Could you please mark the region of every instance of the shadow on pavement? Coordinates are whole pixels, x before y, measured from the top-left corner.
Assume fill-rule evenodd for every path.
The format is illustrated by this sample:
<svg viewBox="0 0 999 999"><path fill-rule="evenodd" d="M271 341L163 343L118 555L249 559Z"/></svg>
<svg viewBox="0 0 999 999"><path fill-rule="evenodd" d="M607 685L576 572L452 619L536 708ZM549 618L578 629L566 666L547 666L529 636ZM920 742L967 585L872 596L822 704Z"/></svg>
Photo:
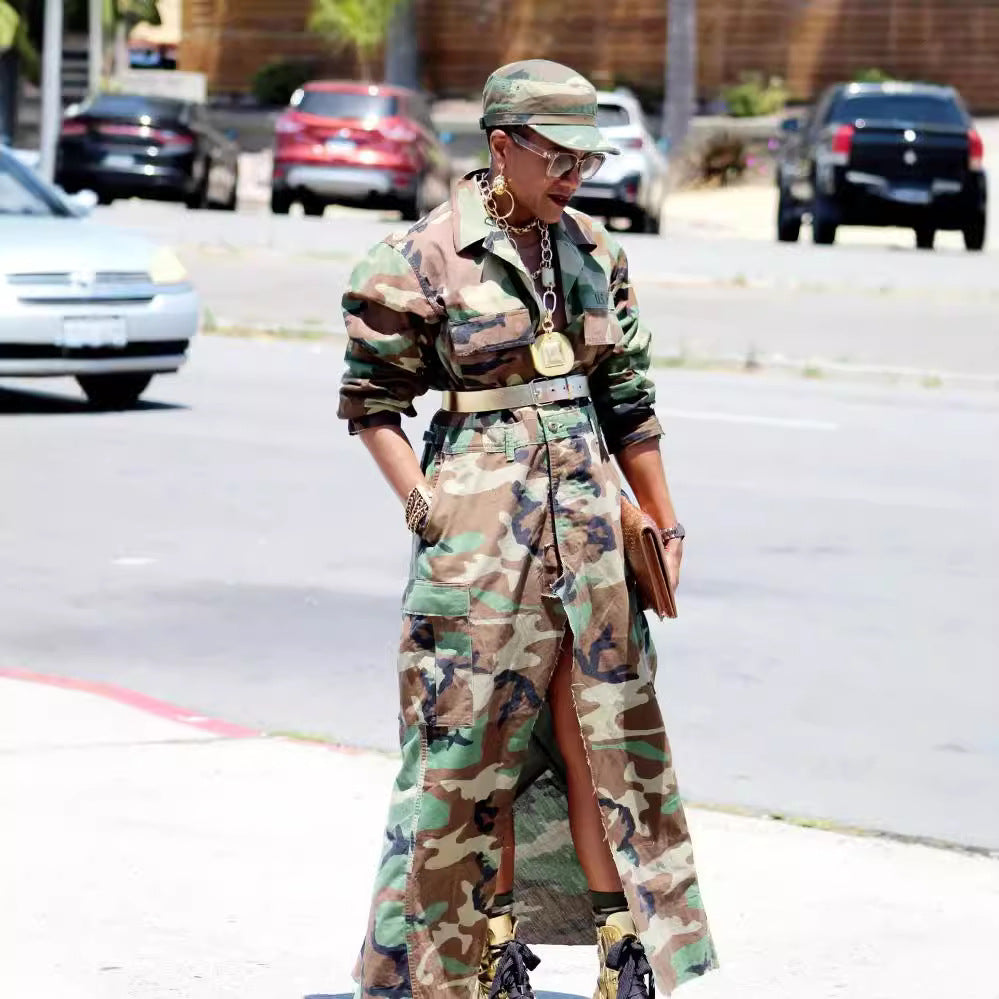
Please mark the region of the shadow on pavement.
<svg viewBox="0 0 999 999"><path fill-rule="evenodd" d="M127 411L102 409L90 405L86 400L66 395L2 386L0 390L0 416L37 415L81 414L85 413L95 415ZM127 412L177 410L189 408L180 404L141 400Z"/></svg>

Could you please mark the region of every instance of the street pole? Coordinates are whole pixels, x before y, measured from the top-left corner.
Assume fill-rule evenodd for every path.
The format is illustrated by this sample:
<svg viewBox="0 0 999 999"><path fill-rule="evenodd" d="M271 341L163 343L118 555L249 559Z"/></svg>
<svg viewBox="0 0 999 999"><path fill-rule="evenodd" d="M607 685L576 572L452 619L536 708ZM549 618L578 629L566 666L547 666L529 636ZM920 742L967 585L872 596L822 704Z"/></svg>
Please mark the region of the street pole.
<svg viewBox="0 0 999 999"><path fill-rule="evenodd" d="M696 101L697 59L696 0L668 0L666 98L664 105L664 135L668 137L670 158L679 157Z"/></svg>
<svg viewBox="0 0 999 999"><path fill-rule="evenodd" d="M102 14L103 0L89 0L88 17L88 91L91 98L95 97L100 91L103 69L103 31Z"/></svg>
<svg viewBox="0 0 999 999"><path fill-rule="evenodd" d="M415 0L402 0L396 6L390 22L385 49L385 79L387 83L419 90L420 82L419 55L417 45L417 32Z"/></svg>
<svg viewBox="0 0 999 999"><path fill-rule="evenodd" d="M61 125L62 107L61 69L63 36L63 0L46 0L44 11L44 22L42 64L42 90L40 156L40 172L49 182L54 178L56 146Z"/></svg>

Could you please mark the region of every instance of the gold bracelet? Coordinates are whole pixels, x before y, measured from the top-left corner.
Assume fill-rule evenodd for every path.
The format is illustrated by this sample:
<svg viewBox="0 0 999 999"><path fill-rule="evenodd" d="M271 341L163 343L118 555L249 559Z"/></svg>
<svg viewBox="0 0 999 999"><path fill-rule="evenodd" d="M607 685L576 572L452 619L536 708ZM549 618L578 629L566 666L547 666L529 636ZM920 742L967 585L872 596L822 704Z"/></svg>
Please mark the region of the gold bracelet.
<svg viewBox="0 0 999 999"><path fill-rule="evenodd" d="M405 520L408 528L412 533L420 534L426 525L430 510L430 494L425 487L418 485L409 492L405 506Z"/></svg>

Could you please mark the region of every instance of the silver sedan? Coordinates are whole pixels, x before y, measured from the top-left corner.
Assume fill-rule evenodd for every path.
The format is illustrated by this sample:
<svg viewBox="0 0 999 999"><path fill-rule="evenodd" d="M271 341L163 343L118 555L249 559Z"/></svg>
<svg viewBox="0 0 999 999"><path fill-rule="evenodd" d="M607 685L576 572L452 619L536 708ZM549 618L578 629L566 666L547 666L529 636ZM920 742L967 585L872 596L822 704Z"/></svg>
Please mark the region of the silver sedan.
<svg viewBox="0 0 999 999"><path fill-rule="evenodd" d="M174 372L184 363L190 341L198 328L199 300L182 264L172 252L139 235L120 232L85 219L86 195L68 198L4 149L0 149L0 377L75 376L91 403L102 408L125 408L135 404L155 373Z"/></svg>

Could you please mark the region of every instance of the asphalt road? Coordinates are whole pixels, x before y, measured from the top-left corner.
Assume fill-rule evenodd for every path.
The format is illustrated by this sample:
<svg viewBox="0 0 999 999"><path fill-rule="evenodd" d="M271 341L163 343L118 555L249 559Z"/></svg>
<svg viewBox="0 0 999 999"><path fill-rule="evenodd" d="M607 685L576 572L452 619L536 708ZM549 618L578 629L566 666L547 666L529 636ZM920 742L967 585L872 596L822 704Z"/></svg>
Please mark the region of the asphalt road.
<svg viewBox="0 0 999 999"><path fill-rule="evenodd" d="M654 332L657 355L686 365L753 360L835 373L841 365L889 368L932 379L959 375L961 383L999 386L999 254L943 249L931 253L876 245L779 245L769 240L716 239L681 230L661 237L623 235L645 321ZM97 211L98 221L145 231L175 246L193 274L203 297L208 324L220 327L261 327L298 332L341 330L340 297L351 268L364 249L401 224L371 213L328 211L326 218L278 217L259 211L189 213L174 206L132 201Z"/></svg>
<svg viewBox="0 0 999 999"><path fill-rule="evenodd" d="M685 794L691 799L822 817L905 833L999 848L999 679L996 672L999 469L995 461L999 402L991 393L893 389L775 377L667 371L657 375L672 487L689 534L678 621L654 625L661 658L658 682ZM390 749L396 739L394 649L409 546L400 511L361 447L334 418L341 344L256 342L204 337L182 375L158 379L140 411L118 414L90 413L71 383L6 383L0 388L1 550L0 665L111 682L245 724Z"/></svg>

